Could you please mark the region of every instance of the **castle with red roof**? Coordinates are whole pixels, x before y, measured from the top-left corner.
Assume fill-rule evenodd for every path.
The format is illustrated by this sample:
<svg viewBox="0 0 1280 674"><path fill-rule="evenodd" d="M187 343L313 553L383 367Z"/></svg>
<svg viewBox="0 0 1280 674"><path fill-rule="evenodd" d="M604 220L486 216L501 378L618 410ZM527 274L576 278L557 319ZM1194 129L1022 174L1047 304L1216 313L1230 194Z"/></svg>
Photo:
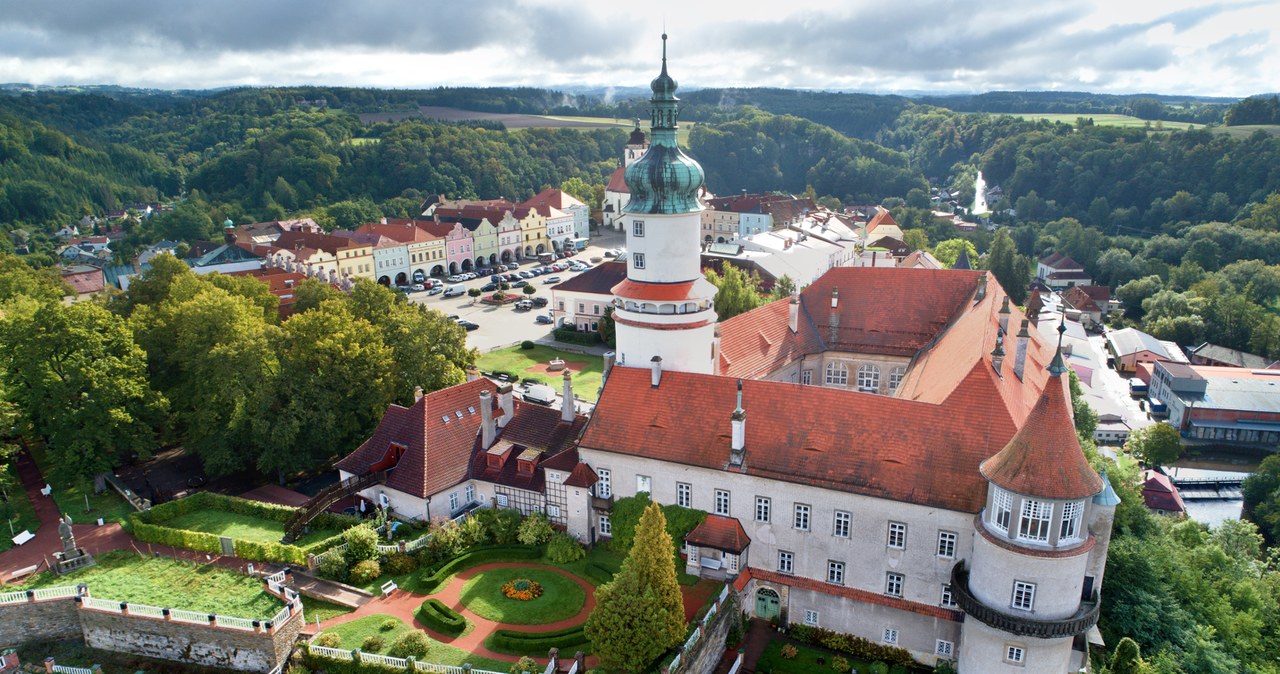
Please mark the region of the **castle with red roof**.
<svg viewBox="0 0 1280 674"><path fill-rule="evenodd" d="M480 379L423 396L411 408L392 407L373 436L338 465L346 479L385 471L384 483L365 491L407 517L453 516L471 507L505 507L546 514L558 526L588 545L610 537L612 501L644 493L657 502L706 511L708 517L682 540L687 572L728 582L745 611L756 617L821 627L904 649L923 664L952 660L960 673L1073 672L1088 665L1088 643L1094 642L1106 559L1118 497L1085 458L1074 427L1065 366L1057 349L1038 334L992 276L979 270L834 268L795 295L719 323L698 264L702 171L676 144L676 82L666 73L665 34L662 72L653 82L652 142L623 171L628 197L626 275L611 288L619 348L606 357L605 381L589 418L568 407L558 412L518 399L509 387ZM564 400L573 401L567 375Z"/></svg>

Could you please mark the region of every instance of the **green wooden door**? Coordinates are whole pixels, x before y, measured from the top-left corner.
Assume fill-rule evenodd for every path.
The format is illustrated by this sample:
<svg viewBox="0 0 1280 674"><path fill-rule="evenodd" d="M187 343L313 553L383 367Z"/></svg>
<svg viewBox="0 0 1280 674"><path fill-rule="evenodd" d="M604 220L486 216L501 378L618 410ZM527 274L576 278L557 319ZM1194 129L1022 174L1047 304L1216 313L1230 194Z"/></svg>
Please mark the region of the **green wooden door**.
<svg viewBox="0 0 1280 674"><path fill-rule="evenodd" d="M755 612L757 617L768 620L780 616L780 599L776 592L767 588L762 588L757 592L756 599L756 608Z"/></svg>

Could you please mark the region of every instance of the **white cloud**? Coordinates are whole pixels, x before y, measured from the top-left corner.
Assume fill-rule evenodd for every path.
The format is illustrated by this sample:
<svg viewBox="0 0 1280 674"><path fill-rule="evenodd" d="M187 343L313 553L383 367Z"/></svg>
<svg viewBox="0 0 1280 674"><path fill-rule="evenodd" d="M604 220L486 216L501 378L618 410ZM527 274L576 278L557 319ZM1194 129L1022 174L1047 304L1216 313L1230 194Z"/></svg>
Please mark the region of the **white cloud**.
<svg viewBox="0 0 1280 674"><path fill-rule="evenodd" d="M357 4L343 0L62 0L56 3L9 0L0 19L0 81L200 88L246 84L321 84L411 88L445 85L644 86L657 69L663 25L670 34L671 73L685 86L772 86L883 91L903 90L1080 89L1112 93L1145 92L1241 96L1277 89L1272 74L1280 69L1276 0L1204 3L1197 0L1052 2L920 0L897 4L874 0L796 0L788 3L654 0L643 5L567 0L365 0Z"/></svg>

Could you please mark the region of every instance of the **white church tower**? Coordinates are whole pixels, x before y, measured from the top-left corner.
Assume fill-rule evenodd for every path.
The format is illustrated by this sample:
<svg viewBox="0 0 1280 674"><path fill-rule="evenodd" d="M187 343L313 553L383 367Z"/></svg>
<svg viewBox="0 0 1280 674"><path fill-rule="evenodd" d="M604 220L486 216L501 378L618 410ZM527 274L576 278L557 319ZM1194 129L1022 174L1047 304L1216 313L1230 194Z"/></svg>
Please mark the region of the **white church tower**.
<svg viewBox="0 0 1280 674"><path fill-rule="evenodd" d="M666 37L663 33L662 71L652 83L650 144L646 152L625 167L625 181L631 195L625 211L627 250L627 278L613 288L618 365L714 374L719 354L713 301L716 289L702 274L700 264L700 213L704 208L698 198L705 177L701 166L679 148L677 138L678 100L674 94L678 84L667 74Z"/></svg>

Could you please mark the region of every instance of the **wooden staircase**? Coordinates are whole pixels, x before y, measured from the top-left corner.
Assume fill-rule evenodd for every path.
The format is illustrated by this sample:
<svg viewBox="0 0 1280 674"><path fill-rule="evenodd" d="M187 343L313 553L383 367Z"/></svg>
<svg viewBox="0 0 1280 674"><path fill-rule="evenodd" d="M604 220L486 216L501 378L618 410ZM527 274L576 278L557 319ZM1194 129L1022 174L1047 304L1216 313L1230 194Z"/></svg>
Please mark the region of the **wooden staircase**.
<svg viewBox="0 0 1280 674"><path fill-rule="evenodd" d="M384 483L387 477L387 471L376 471L359 476L355 476L326 487L301 506L299 510L285 522L285 533L281 543L289 544L296 540L310 521L338 501L369 487Z"/></svg>

